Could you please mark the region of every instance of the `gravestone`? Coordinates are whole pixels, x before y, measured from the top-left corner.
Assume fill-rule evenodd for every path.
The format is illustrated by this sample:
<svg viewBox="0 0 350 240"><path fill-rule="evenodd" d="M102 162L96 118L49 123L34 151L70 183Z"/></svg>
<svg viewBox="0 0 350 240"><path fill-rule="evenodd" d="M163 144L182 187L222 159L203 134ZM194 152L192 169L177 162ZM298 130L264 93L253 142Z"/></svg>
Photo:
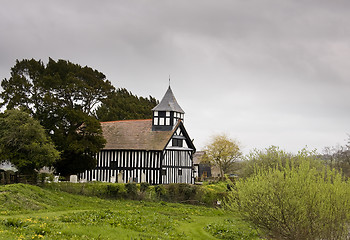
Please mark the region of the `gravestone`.
<svg viewBox="0 0 350 240"><path fill-rule="evenodd" d="M111 176L110 178L110 182L113 183L117 182L116 181L116 177L115 176Z"/></svg>
<svg viewBox="0 0 350 240"><path fill-rule="evenodd" d="M70 182L75 183L79 182L77 181L78 179L77 175L70 175Z"/></svg>
<svg viewBox="0 0 350 240"><path fill-rule="evenodd" d="M143 171L141 174L141 182L146 182L146 175Z"/></svg>
<svg viewBox="0 0 350 240"><path fill-rule="evenodd" d="M117 182L119 183L123 183L123 171L120 171L118 175Z"/></svg>
<svg viewBox="0 0 350 240"><path fill-rule="evenodd" d="M53 182L58 183L59 181L59 176L54 176Z"/></svg>

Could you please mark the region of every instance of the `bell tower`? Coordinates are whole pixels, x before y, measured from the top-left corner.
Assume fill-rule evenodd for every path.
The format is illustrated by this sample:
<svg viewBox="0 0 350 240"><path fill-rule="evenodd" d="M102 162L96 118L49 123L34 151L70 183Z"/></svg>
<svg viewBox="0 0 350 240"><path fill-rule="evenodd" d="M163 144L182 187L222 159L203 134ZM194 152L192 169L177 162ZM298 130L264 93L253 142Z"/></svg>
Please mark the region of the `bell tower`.
<svg viewBox="0 0 350 240"><path fill-rule="evenodd" d="M152 109L153 113L152 127L152 131L171 131L176 125L178 121L183 121L184 119L184 112L177 102L177 101L174 95L170 86L169 84L169 87L164 96L158 105Z"/></svg>

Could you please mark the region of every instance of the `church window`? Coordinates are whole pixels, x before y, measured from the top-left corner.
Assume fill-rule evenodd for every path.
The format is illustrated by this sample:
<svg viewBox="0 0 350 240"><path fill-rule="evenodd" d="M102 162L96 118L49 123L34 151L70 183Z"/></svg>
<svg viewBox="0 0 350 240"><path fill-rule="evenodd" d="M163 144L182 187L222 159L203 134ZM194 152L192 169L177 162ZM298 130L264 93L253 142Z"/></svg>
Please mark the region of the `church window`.
<svg viewBox="0 0 350 240"><path fill-rule="evenodd" d="M170 125L170 118L166 118L166 124L164 125Z"/></svg>
<svg viewBox="0 0 350 240"><path fill-rule="evenodd" d="M158 125L158 118L154 118L154 125Z"/></svg>
<svg viewBox="0 0 350 240"><path fill-rule="evenodd" d="M172 146L181 147L183 147L183 140L182 139L178 139L174 138L173 140L172 138Z"/></svg>
<svg viewBox="0 0 350 240"><path fill-rule="evenodd" d="M110 165L111 169L117 169L117 162L115 161L111 161Z"/></svg>
<svg viewBox="0 0 350 240"><path fill-rule="evenodd" d="M163 174L161 175L166 175L166 170L167 169L163 168L161 173Z"/></svg>
<svg viewBox="0 0 350 240"><path fill-rule="evenodd" d="M164 118L160 118L159 121L159 125L164 125Z"/></svg>

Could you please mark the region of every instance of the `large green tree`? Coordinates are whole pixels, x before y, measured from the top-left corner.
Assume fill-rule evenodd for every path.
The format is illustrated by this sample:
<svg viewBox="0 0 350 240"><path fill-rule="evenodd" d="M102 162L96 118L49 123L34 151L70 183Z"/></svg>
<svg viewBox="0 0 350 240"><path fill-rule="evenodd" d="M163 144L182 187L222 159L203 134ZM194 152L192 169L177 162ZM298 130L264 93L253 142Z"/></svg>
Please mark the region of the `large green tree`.
<svg viewBox="0 0 350 240"><path fill-rule="evenodd" d="M45 166L52 166L59 157L59 153L55 148L53 143L43 128L38 121L34 119L27 113L17 110L8 110L1 114L0 115L0 162L5 161L9 161L16 166L21 173L27 174L31 174Z"/></svg>
<svg viewBox="0 0 350 240"><path fill-rule="evenodd" d="M29 60L16 61L15 66L11 70L11 77L8 79L4 79L1 83L3 90L0 94L2 101L1 106L5 106L7 109L20 108L31 113L34 118L38 119L50 135L56 145L58 150L62 152L60 160L56 162L56 170L63 175L75 174L94 167L96 163L94 156L97 152L103 148L105 141L102 135L101 127L98 121L93 115L93 113L101 102L113 93L115 89L102 73L89 67L85 67L63 60L54 61L52 58L46 65L40 60L31 59Z"/></svg>
<svg viewBox="0 0 350 240"><path fill-rule="evenodd" d="M152 113L151 109L155 107L159 103L156 99L151 96L149 98L139 97L133 94L125 88L119 88L108 98L104 100L102 104L97 108L96 115L99 120L104 121L124 120L129 119L145 119L152 118Z"/></svg>

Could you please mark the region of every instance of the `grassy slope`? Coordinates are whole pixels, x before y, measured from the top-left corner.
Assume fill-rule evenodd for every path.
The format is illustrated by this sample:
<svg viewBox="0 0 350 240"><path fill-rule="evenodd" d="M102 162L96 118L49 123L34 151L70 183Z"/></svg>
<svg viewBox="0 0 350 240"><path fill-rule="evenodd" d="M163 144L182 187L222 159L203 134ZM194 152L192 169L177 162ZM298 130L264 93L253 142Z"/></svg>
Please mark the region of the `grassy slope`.
<svg viewBox="0 0 350 240"><path fill-rule="evenodd" d="M105 200L94 197L87 197L39 188L39 187L21 184L0 186L0 239L217 239L204 230L207 225L219 222L223 222L227 219L233 219L230 215L216 209L189 205L155 202ZM247 236L252 233L247 230Z"/></svg>
<svg viewBox="0 0 350 240"><path fill-rule="evenodd" d="M15 184L9 185L0 186L0 215L5 215L8 213L14 214L34 211L39 211L55 209L55 210L64 209L64 210L85 208L91 206L98 201L99 204L106 205L106 202L100 199L96 198L83 197L62 192L57 192L43 189L36 186L29 185L23 184Z"/></svg>

